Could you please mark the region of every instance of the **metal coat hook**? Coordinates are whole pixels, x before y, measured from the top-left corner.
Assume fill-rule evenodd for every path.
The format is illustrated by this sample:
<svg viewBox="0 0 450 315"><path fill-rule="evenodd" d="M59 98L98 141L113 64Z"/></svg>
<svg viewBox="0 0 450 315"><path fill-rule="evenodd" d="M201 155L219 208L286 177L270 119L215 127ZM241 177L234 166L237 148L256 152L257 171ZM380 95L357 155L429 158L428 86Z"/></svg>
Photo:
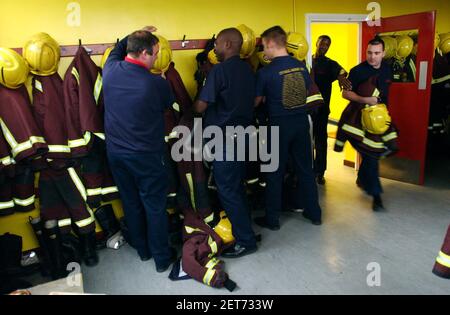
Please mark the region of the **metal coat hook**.
<svg viewBox="0 0 450 315"><path fill-rule="evenodd" d="M190 41L186 41L186 34L185 36L184 34L183 39L181 43L182 48L186 48L186 47L189 42Z"/></svg>

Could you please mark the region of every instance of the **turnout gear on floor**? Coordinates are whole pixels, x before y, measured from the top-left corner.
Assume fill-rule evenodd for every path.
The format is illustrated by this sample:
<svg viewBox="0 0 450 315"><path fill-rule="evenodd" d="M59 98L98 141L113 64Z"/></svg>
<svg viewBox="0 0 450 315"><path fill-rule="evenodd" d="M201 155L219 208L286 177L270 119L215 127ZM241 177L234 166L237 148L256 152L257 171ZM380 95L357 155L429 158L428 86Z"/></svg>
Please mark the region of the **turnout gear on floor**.
<svg viewBox="0 0 450 315"><path fill-rule="evenodd" d="M436 257L436 262L434 267L433 269L433 273L438 276L443 278L450 279L450 225L445 236L444 242L437 258Z"/></svg>
<svg viewBox="0 0 450 315"><path fill-rule="evenodd" d="M157 74L165 73L168 69L173 57L171 47L169 42L167 39L160 35L155 35L159 40L159 52L156 60L151 70L152 73Z"/></svg>
<svg viewBox="0 0 450 315"><path fill-rule="evenodd" d="M305 38L302 34L293 32L289 33L287 41L287 49L290 54L295 58L301 61L305 60L306 57L309 50L309 46Z"/></svg>
<svg viewBox="0 0 450 315"><path fill-rule="evenodd" d="M41 76L48 76L52 75L56 73L58 69L60 58L60 47L58 43L49 35L45 33L38 33L30 38L24 47L23 52L23 56L27 61L30 67L31 73Z"/></svg>
<svg viewBox="0 0 450 315"><path fill-rule="evenodd" d="M0 84L6 87L11 89L15 89L23 85L27 80L29 72L29 67L25 59L16 52L10 49L6 48L0 48Z"/></svg>
<svg viewBox="0 0 450 315"><path fill-rule="evenodd" d="M114 213L113 208L111 204L107 204L99 208L95 211L95 217L103 231L103 239L102 243L108 248L118 250L125 242L120 229L120 225Z"/></svg>
<svg viewBox="0 0 450 315"><path fill-rule="evenodd" d="M241 24L236 27L241 33L243 38L243 42L242 47L240 52L240 56L242 59L246 59L250 57L253 53L256 47L256 37L254 31L247 26L243 24Z"/></svg>

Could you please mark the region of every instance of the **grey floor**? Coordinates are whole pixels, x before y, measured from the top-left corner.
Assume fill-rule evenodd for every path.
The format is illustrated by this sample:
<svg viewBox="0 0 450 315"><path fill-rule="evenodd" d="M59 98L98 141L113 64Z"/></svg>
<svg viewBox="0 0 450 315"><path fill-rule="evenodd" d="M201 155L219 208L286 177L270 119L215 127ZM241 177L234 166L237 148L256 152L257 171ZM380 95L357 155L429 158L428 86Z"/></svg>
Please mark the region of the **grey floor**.
<svg viewBox="0 0 450 315"><path fill-rule="evenodd" d="M311 225L299 214L284 214L282 220L282 230L275 232L255 228L255 232L262 232L263 240L257 253L237 260L226 260L226 270L239 287L233 294L252 295L295 294L450 294L450 281L441 279L430 273L450 221L450 177L445 176L449 184L423 187L386 180L382 180L385 191L384 198L387 211L382 213L372 213L370 198L364 195L355 185L355 171L342 165L342 155L330 152L330 163L326 186L320 189L320 198L324 213L324 224L319 227ZM162 274L156 273L153 261L141 263L133 249L127 246L118 251L106 250L100 252L101 263L96 268L83 268L84 292L93 293L119 294L224 295L230 294L224 289L214 289L192 280L173 282L168 279L169 272ZM373 279L371 273L374 269L367 270L369 263L377 263L380 269L380 286L368 286L367 279Z"/></svg>

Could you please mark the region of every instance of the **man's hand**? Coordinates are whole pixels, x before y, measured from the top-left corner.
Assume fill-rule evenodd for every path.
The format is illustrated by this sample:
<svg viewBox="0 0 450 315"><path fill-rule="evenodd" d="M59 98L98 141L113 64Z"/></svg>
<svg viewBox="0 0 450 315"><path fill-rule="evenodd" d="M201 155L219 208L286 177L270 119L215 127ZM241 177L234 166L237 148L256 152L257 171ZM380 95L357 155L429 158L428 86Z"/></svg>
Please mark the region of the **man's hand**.
<svg viewBox="0 0 450 315"><path fill-rule="evenodd" d="M146 26L141 30L147 31L152 33L157 32L157 28L154 26Z"/></svg>
<svg viewBox="0 0 450 315"><path fill-rule="evenodd" d="M367 103L369 105L374 105L378 104L378 98L376 97L366 97L365 99L365 103Z"/></svg>
<svg viewBox="0 0 450 315"><path fill-rule="evenodd" d="M341 92L344 88L344 90L351 91L352 89L352 83L344 76L339 76L338 79L339 85L341 89Z"/></svg>

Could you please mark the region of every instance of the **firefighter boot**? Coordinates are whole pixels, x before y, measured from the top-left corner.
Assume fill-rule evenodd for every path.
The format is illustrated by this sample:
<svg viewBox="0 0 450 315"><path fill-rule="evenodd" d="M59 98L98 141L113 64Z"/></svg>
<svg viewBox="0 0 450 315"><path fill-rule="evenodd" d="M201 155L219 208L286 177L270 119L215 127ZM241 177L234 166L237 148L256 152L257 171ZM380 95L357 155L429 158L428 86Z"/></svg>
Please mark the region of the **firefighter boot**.
<svg viewBox="0 0 450 315"><path fill-rule="evenodd" d="M88 267L92 267L97 265L99 260L96 250L96 236L95 231L93 231L86 234L79 234L80 246L81 250L82 258L84 262Z"/></svg>
<svg viewBox="0 0 450 315"><path fill-rule="evenodd" d="M95 217L97 221L101 227L104 233L105 244L107 248L118 250L125 242L125 240L120 229L120 224L116 218L113 210L112 205L108 204L101 207L97 209L95 213Z"/></svg>
<svg viewBox="0 0 450 315"><path fill-rule="evenodd" d="M62 251L61 241L61 237L57 220L52 220L45 222L44 227L44 240L47 244L51 261L51 275L54 281L55 280L63 278L67 276L66 266L64 265Z"/></svg>
<svg viewBox="0 0 450 315"><path fill-rule="evenodd" d="M52 264L48 243L45 241L44 232L44 224L40 217L36 218L29 217L29 222L32 227L40 248L39 253L39 258L41 266L41 272L44 277L51 276Z"/></svg>

